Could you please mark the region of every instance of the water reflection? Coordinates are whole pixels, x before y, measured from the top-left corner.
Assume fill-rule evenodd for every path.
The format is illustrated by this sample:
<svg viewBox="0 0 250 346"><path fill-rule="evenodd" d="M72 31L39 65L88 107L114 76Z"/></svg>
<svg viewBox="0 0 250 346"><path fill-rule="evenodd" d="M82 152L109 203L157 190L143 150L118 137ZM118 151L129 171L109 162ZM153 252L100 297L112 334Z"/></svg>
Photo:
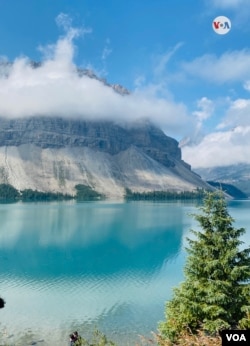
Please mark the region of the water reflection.
<svg viewBox="0 0 250 346"><path fill-rule="evenodd" d="M137 334L146 334L156 328L158 320L163 318L164 304L172 289L182 276L183 257L178 256L181 250L183 233L189 228L190 224L186 208L180 205L165 203L117 203L105 202L76 204L71 202L64 203L0 205L0 291L8 303L0 314L5 327L16 334L30 329L37 333L37 337L46 339L52 329L57 342L61 339L65 341L65 334L76 328L80 330L87 325L97 325L109 335L114 333L120 339L122 334L135 340Z"/></svg>
<svg viewBox="0 0 250 346"><path fill-rule="evenodd" d="M188 214L194 213L194 206L189 204L153 203L117 203L105 202L76 204L71 203L25 204L0 205L0 293L8 303L1 313L0 333L4 329L15 337L27 332L31 341L31 334L36 336L36 340L45 339L44 345L67 345L68 332L77 329L83 333L88 325L97 326L113 339L119 341L119 345L128 345L127 341L131 340L130 345L134 345L138 334L149 335L151 330L155 330L159 320L163 318L164 302L170 297L172 290L182 279L182 270L185 259L183 244L190 228L197 229L197 225ZM248 245L250 239L249 228L249 202L234 202L229 203L230 214L236 218L236 227L246 227L248 231L243 238ZM27 345L26 339L21 345ZM121 342L123 334L125 342Z"/></svg>
<svg viewBox="0 0 250 346"><path fill-rule="evenodd" d="M92 274L97 275L101 274L105 275L130 269L148 272L162 265L163 261L176 255L180 250L182 234L182 228L180 224L183 218L183 210L169 205L160 205L153 209L151 204L121 204L90 203L82 204L42 204L21 204L17 206L8 206L2 207L0 213L1 227L0 238L1 260L1 272L15 273L16 276L30 275L34 277L58 276L59 275L68 276Z"/></svg>

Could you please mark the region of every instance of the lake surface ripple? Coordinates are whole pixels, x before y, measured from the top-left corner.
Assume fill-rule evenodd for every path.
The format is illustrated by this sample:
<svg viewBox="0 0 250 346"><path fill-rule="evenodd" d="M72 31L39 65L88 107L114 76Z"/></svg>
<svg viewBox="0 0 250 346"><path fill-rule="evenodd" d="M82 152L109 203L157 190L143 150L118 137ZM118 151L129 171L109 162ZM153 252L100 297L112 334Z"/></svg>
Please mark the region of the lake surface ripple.
<svg viewBox="0 0 250 346"><path fill-rule="evenodd" d="M86 336L96 327L105 333L120 345L135 345L140 339L138 335L151 336L151 331L156 331L158 321L164 318L164 303L171 297L172 287L176 286L183 278L182 271L186 256L184 248L189 230L198 226L189 214L196 212L194 204L176 203L134 202L125 203L121 202L103 201L84 203L67 202L57 203L21 203L0 205L0 294L6 301L6 306L0 313L0 331L2 339L13 345L19 340L18 345L36 344L43 345L68 345L68 334L75 330ZM236 226L249 228L243 240L249 245L250 236L249 201L234 201L229 204L231 214L236 220Z"/></svg>

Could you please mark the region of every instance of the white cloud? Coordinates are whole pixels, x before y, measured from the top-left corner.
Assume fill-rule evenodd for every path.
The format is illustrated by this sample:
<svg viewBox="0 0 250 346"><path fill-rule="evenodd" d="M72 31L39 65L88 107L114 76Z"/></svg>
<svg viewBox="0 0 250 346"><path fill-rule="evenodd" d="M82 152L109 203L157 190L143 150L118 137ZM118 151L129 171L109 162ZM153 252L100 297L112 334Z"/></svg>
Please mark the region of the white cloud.
<svg viewBox="0 0 250 346"><path fill-rule="evenodd" d="M232 128L240 126L250 126L250 99L245 99L241 98L230 102L230 105L222 122L218 125L218 129L228 128Z"/></svg>
<svg viewBox="0 0 250 346"><path fill-rule="evenodd" d="M250 15L250 0L205 0L205 4L207 5L207 13L210 17L213 14L214 18L221 15L229 17L231 21L232 26L232 30L242 30L245 32L249 31L249 24L248 26Z"/></svg>
<svg viewBox="0 0 250 346"><path fill-rule="evenodd" d="M209 0L208 3L208 4L213 6L217 8L226 9L234 9L240 6L249 6L249 0Z"/></svg>
<svg viewBox="0 0 250 346"><path fill-rule="evenodd" d="M110 47L110 40L108 39L106 39L105 45L103 50L102 53L101 58L104 62L112 52L112 49Z"/></svg>
<svg viewBox="0 0 250 346"><path fill-rule="evenodd" d="M34 69L30 64L28 58L17 58L9 69L9 76L5 79L4 74L0 74L0 115L9 118L40 115L53 116L76 117L95 120L110 119L118 121L134 121L144 118L148 118L167 130L168 134L174 135L178 134L182 135L186 128L192 122L183 103L176 103L172 100L165 97L159 97L156 90L152 88L139 89L133 94L126 96L122 96L98 80L84 76L80 77L77 72L77 68L73 62L75 47L73 41L79 34L79 30L71 28L66 17L58 19L67 30L66 35L59 38L56 44L42 49L44 59L40 67ZM86 29L80 31L85 33L90 31Z"/></svg>
<svg viewBox="0 0 250 346"><path fill-rule="evenodd" d="M197 58L190 62L186 62L182 63L182 67L185 72L189 74L211 82L221 84L226 82L230 82L245 81L250 78L250 50L245 49L243 50L226 52L219 57L215 55L210 54L206 54L202 56Z"/></svg>
<svg viewBox="0 0 250 346"><path fill-rule="evenodd" d="M158 55L154 57L154 73L155 77L159 77L162 79L163 76L166 72L167 65L169 61L176 52L183 46L183 42L180 42L174 46L175 47L170 50L169 50L163 54Z"/></svg>
<svg viewBox="0 0 250 346"><path fill-rule="evenodd" d="M58 27L62 27L65 31L71 30L70 29L72 26L72 18L68 15L64 13L60 13L56 18L56 25L57 23Z"/></svg>
<svg viewBox="0 0 250 346"><path fill-rule="evenodd" d="M204 137L202 141L198 145L194 146L186 146L182 148L183 158L185 161L192 165L192 168L207 168L219 166L224 166L242 163L250 163L250 126L238 126L232 130L228 131L212 133Z"/></svg>
<svg viewBox="0 0 250 346"><path fill-rule="evenodd" d="M200 140L203 135L202 134L203 126L204 122L212 116L214 111L214 102L206 97L203 97L196 102L197 110L196 110L192 113L194 117L195 125L196 123L194 132L191 137L185 138L181 141L180 145L181 147L187 144L196 143Z"/></svg>
<svg viewBox="0 0 250 346"><path fill-rule="evenodd" d="M202 168L220 166L224 166L242 163L250 163L250 99L238 99L231 101L230 99L230 104L223 120L217 127L218 131L209 134L202 138L198 144L194 145L187 145L182 147L182 151L184 160L191 164L193 168Z"/></svg>
<svg viewBox="0 0 250 346"><path fill-rule="evenodd" d="M146 77L143 75L139 75L135 78L134 83L135 89L139 89L145 85L146 81Z"/></svg>
<svg viewBox="0 0 250 346"><path fill-rule="evenodd" d="M197 118L199 122L201 122L209 118L212 114L214 110L214 106L213 101L209 99L206 97L202 97L201 99L197 101L197 106L198 110L194 111L193 113Z"/></svg>
<svg viewBox="0 0 250 346"><path fill-rule="evenodd" d="M245 90L250 91L250 80L247 80L244 84L243 86Z"/></svg>

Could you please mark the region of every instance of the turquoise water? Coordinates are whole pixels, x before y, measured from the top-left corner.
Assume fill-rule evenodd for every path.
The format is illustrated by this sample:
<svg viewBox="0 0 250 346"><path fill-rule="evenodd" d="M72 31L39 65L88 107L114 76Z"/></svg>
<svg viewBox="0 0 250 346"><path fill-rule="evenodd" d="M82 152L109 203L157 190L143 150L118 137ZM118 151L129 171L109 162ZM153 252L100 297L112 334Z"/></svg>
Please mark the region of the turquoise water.
<svg viewBox="0 0 250 346"><path fill-rule="evenodd" d="M176 203L132 202L128 203L104 201L84 203L67 202L57 203L21 203L0 205L0 294L7 302L6 307L0 311L0 331L9 344L27 333L29 342L40 341L39 345L68 345L68 333L77 329L80 333L87 335L95 327L103 331L113 340L119 340L119 345L135 345L140 339L139 335L151 336L151 331L156 331L158 321L164 318L164 302L171 297L172 287L177 285L182 279L182 270L185 260L185 239L190 229L198 226L188 214L196 212L194 204ZM249 230L243 239L249 246L250 240L250 219L249 215L250 201L232 201L229 206L230 214L237 220L235 224L239 227L244 227Z"/></svg>

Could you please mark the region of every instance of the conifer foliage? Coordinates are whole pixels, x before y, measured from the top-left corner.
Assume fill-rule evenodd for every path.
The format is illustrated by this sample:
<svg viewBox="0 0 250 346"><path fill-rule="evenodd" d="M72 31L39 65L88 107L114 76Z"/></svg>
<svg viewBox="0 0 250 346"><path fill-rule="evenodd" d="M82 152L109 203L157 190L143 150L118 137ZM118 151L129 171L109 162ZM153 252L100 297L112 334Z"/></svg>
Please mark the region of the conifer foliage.
<svg viewBox="0 0 250 346"><path fill-rule="evenodd" d="M165 321L160 324L159 329L162 337L176 342L181 333L188 330L195 332L201 329L210 334L214 334L222 329L231 329L239 327L243 329L250 329L250 248L243 247L240 238L245 231L243 228L237 229L233 226L234 219L228 214L226 202L221 193L207 193L202 207L199 208L201 213L193 215L201 227L201 231L192 231L196 239L188 239L188 259L184 270L185 280L179 287L174 289L173 299L166 304Z"/></svg>

